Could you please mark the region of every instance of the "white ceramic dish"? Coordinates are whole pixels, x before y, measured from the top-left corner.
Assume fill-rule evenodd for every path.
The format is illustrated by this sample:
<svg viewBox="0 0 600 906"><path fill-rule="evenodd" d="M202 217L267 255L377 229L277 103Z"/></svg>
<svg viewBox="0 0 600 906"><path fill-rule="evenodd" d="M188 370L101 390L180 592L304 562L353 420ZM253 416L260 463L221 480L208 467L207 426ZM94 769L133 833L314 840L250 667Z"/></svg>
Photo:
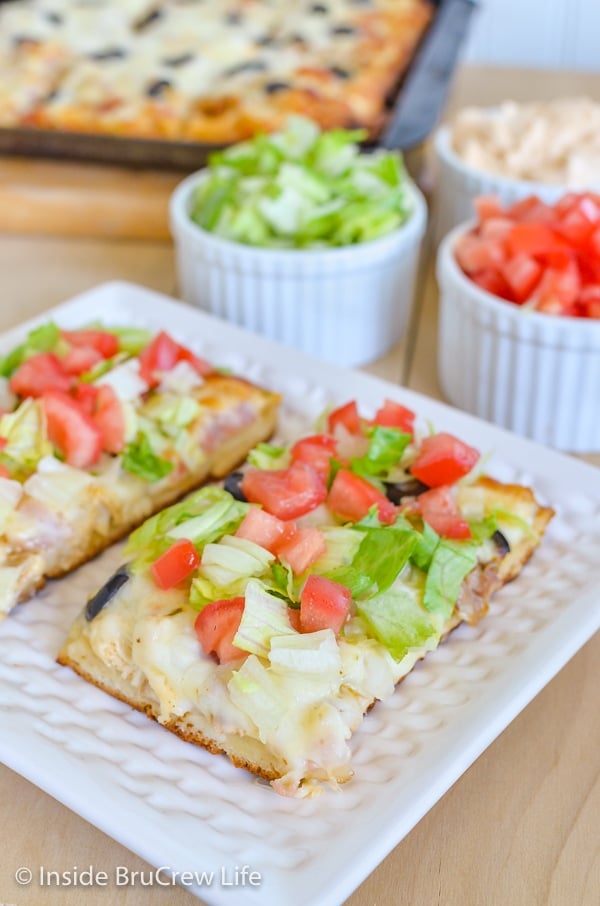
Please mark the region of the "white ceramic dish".
<svg viewBox="0 0 600 906"><path fill-rule="evenodd" d="M453 249L458 236L475 225L469 222L454 229L439 247L437 269L440 297L438 368L444 394L453 405L544 444L570 452L592 452L600 450L600 320L550 315L524 309L482 290L462 272L455 259Z"/></svg>
<svg viewBox="0 0 600 906"><path fill-rule="evenodd" d="M442 404L366 375L338 369L257 337L250 343L247 333L152 292L124 283L102 285L49 313L61 324L75 326L94 318L168 329L203 354L284 392L283 431L298 431L326 405L356 397L367 414L386 396L398 399L440 428L456 433L483 450L494 450L491 470L500 480L529 482L543 501L558 509L545 541L521 577L496 596L488 616L475 628L460 628L403 682L390 701L373 709L353 741L355 778L338 792L326 791L314 800L287 800L228 762L184 742L54 662L54 656L71 621L89 593L121 559L116 547L67 578L54 583L0 624L0 759L146 860L174 871L206 871L205 879L189 889L212 906L338 906L400 840L594 632L600 623L598 537L600 530L600 471L487 425ZM262 876L261 886L226 887L236 866L248 865ZM3 337L0 348L12 346L37 319Z"/></svg>
<svg viewBox="0 0 600 906"><path fill-rule="evenodd" d="M425 231L427 217L425 201L415 185L408 183L413 212L402 228L380 239L347 247L318 250L276 250L253 247L223 239L200 228L189 217L193 190L204 177L203 170L183 180L172 196L170 210L171 230L175 240L179 291L185 300L217 316L337 364L356 365L375 360L386 353L400 338L407 321L413 296L420 244Z"/></svg>
<svg viewBox="0 0 600 906"><path fill-rule="evenodd" d="M534 194L544 202L551 203L556 201L568 191L564 185L509 178L477 170L464 162L452 148L450 127L445 126L436 131L434 142L435 151L439 165L438 184L435 205L435 232L438 242L455 226L473 218L474 214L473 199L479 195L497 195L503 204L508 205Z"/></svg>

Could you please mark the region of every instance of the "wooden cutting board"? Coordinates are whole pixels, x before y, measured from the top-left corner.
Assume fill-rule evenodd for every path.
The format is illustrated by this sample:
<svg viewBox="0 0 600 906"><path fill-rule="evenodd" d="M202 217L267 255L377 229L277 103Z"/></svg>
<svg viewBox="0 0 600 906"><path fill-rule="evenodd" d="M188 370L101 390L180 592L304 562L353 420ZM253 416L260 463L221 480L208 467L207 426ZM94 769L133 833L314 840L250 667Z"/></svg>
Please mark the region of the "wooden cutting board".
<svg viewBox="0 0 600 906"><path fill-rule="evenodd" d="M98 238L122 238L165 241L169 239L168 216L168 201L173 188L183 177L182 173L131 169L102 165L8 157L0 158L0 231L7 233Z"/></svg>

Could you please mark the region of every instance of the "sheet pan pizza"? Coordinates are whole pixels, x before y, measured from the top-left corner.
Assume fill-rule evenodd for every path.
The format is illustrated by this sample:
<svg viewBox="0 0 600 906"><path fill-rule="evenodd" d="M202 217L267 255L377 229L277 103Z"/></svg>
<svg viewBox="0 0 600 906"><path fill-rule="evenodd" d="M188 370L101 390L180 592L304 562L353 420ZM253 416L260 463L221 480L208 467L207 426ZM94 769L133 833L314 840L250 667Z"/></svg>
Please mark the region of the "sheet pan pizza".
<svg viewBox="0 0 600 906"><path fill-rule="evenodd" d="M387 399L370 419L363 416L353 400L328 414L318 432L286 445L261 443L252 451L243 470L229 475L223 486L210 485L147 521L130 536L121 567L88 601L58 655L59 662L191 741L269 780L280 794L302 797L352 777L350 738L374 703L393 694L396 685L463 620L474 625L485 615L491 594L518 575L540 541L553 512L538 503L529 487L499 483L482 473L479 452L455 436L419 425L413 412Z"/></svg>
<svg viewBox="0 0 600 906"><path fill-rule="evenodd" d="M258 442L269 437L275 427L279 396L233 375L223 373L163 331L155 335L143 329L96 326L66 331L51 321L31 331L23 342L0 360L0 619L49 579L67 573L127 533L155 511L171 503L209 478L226 474Z"/></svg>
<svg viewBox="0 0 600 906"><path fill-rule="evenodd" d="M307 115L326 127L364 127L374 138L384 123L387 97L398 83L432 17L433 6L426 0L300 0L291 4L283 0L18 0L0 5L0 127L20 126L141 137L230 143L264 130L280 129L290 112Z"/></svg>

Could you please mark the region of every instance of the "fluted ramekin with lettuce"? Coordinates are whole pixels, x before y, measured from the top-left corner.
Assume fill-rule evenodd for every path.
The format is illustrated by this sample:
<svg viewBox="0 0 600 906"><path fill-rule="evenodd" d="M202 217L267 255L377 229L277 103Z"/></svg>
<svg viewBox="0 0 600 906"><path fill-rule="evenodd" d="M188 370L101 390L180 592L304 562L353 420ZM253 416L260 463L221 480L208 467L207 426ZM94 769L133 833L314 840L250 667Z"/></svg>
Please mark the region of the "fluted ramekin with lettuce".
<svg viewBox="0 0 600 906"><path fill-rule="evenodd" d="M384 355L400 337L410 309L419 250L426 223L426 207L423 197L407 175L399 153L379 149L368 153L360 148L362 132L345 130L322 132L309 120L294 116L281 134L261 135L212 155L208 167L188 177L177 187L170 202L171 229L175 239L180 293L187 301L224 318L328 360L347 365L363 364Z"/></svg>

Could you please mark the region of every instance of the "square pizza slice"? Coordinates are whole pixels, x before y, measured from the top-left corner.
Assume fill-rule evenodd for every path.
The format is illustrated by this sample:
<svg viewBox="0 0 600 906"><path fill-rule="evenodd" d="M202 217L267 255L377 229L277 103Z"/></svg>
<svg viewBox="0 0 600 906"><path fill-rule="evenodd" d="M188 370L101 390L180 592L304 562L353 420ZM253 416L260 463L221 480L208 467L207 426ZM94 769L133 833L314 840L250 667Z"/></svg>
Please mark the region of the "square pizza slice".
<svg viewBox="0 0 600 906"><path fill-rule="evenodd" d="M208 486L147 521L129 538L123 565L87 603L59 653L58 662L182 736L269 780L278 792L292 796L310 795L327 783L336 786L352 777L349 740L375 702L391 696L397 683L463 621L474 624L485 615L491 594L518 574L540 541L553 510L540 505L528 487L503 484L478 473L479 452L448 433L418 436L412 411L388 399L371 420L362 418L354 401L330 413L323 430L289 445L259 444L242 471L229 474L224 486Z"/></svg>
<svg viewBox="0 0 600 906"><path fill-rule="evenodd" d="M26 599L49 578L64 575L133 529L156 510L170 504L209 478L225 475L258 442L269 437L275 427L279 397L234 375L222 373L164 332L154 335L141 329L95 327L67 331L50 322L32 331L21 345L0 360L1 415L0 420L0 617L6 615L17 602Z"/></svg>

